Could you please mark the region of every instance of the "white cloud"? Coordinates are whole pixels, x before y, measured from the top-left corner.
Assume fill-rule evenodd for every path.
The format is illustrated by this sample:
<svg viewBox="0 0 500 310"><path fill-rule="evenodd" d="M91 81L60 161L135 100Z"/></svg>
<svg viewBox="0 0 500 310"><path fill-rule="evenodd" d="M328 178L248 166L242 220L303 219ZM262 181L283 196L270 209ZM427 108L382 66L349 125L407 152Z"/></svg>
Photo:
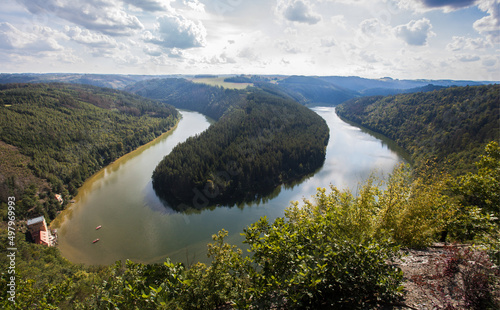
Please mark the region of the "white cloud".
<svg viewBox="0 0 500 310"><path fill-rule="evenodd" d="M293 54L297 54L301 52L301 49L294 44L288 40L277 40L276 43L277 46L282 50L287 53Z"/></svg>
<svg viewBox="0 0 500 310"><path fill-rule="evenodd" d="M60 51L64 49L58 42L57 39L65 38L64 34L63 34L48 27L38 26L34 26L31 32L25 32L21 31L9 23L3 22L0 25L0 49L11 50L15 53L22 54L27 52L34 53L38 53L48 51Z"/></svg>
<svg viewBox="0 0 500 310"><path fill-rule="evenodd" d="M372 18L374 19L367 19L360 23L360 29L362 33L366 35L371 36L378 34L381 32L382 25L378 19Z"/></svg>
<svg viewBox="0 0 500 310"><path fill-rule="evenodd" d="M318 23L321 19L321 16L311 11L311 4L306 0L279 0L277 6L277 13L282 16L287 20L292 22L305 23L311 25Z"/></svg>
<svg viewBox="0 0 500 310"><path fill-rule="evenodd" d="M115 39L106 35L99 33L92 32L86 29L82 29L77 26L69 27L71 26L66 26L65 29L67 35L73 40L79 43L90 47L103 48L112 48L117 47L117 43Z"/></svg>
<svg viewBox="0 0 500 310"><path fill-rule="evenodd" d="M222 54L213 56L209 59L204 58L203 61L204 62L208 64L216 65L225 64L236 64L237 62L234 58L229 56L225 53L220 53Z"/></svg>
<svg viewBox="0 0 500 310"><path fill-rule="evenodd" d="M154 47L152 48L148 46L144 46L143 50L146 54L154 57L161 56L163 54L160 48Z"/></svg>
<svg viewBox="0 0 500 310"><path fill-rule="evenodd" d="M482 63L484 66L491 67L496 65L497 63L497 59L496 59L492 57L485 57L487 58L483 59Z"/></svg>
<svg viewBox="0 0 500 310"><path fill-rule="evenodd" d="M480 57L476 55L458 55L457 58L459 61L464 62L472 62L479 61L480 59Z"/></svg>
<svg viewBox="0 0 500 310"><path fill-rule="evenodd" d="M207 32L201 21L195 21L184 18L182 15L168 14L157 18L155 33L155 35L148 31L144 35L144 41L146 42L155 44L168 49L174 48L187 49L197 47L202 47L206 45L206 40Z"/></svg>
<svg viewBox="0 0 500 310"><path fill-rule="evenodd" d="M167 9L168 9L168 7L165 2L166 1L156 0L121 0L124 2L132 5L143 10L152 12L159 11L163 11Z"/></svg>
<svg viewBox="0 0 500 310"><path fill-rule="evenodd" d="M122 9L121 1L115 0L88 0L84 1L64 0L17 0L22 4L33 14L53 14L72 23L82 26L88 29L99 31L106 34L119 36L124 35L131 35L136 31L145 28L137 17L129 14Z"/></svg>
<svg viewBox="0 0 500 310"><path fill-rule="evenodd" d="M408 23L409 24L397 26L394 30L396 35L405 41L408 45L421 46L427 44L427 39L431 36L436 35L431 31L432 27L430 22L427 18L423 18L419 20L413 20Z"/></svg>
<svg viewBox="0 0 500 310"><path fill-rule="evenodd" d="M447 50L454 51L458 51L466 49L473 50L488 48L492 47L491 43L486 40L482 38L469 38L458 36L453 36L453 41L447 45Z"/></svg>
<svg viewBox="0 0 500 310"><path fill-rule="evenodd" d="M465 8L476 4L479 0L396 0L399 7L407 9L410 9L421 12L438 9L442 9L443 11L448 12L456 10Z"/></svg>
<svg viewBox="0 0 500 310"><path fill-rule="evenodd" d="M347 27L346 25L347 23L346 19L344 15L335 15L330 18L331 23L335 26L344 29L348 28Z"/></svg>
<svg viewBox="0 0 500 310"><path fill-rule="evenodd" d="M500 0L484 0L479 3L478 7L483 11L487 12L488 16L482 18L474 22L473 26L476 31L489 37L490 40L494 43L500 43Z"/></svg>
<svg viewBox="0 0 500 310"><path fill-rule="evenodd" d="M253 49L248 47L246 47L239 51L237 55L238 57L246 59L252 61L258 60L258 58Z"/></svg>
<svg viewBox="0 0 500 310"><path fill-rule="evenodd" d="M191 10L201 12L205 12L205 5L197 0L176 0L176 3L182 6ZM233 2L234 2L234 0L230 0Z"/></svg>
<svg viewBox="0 0 500 310"><path fill-rule="evenodd" d="M337 45L337 43L335 39L331 37L329 38L321 38L321 46L324 47L332 47Z"/></svg>

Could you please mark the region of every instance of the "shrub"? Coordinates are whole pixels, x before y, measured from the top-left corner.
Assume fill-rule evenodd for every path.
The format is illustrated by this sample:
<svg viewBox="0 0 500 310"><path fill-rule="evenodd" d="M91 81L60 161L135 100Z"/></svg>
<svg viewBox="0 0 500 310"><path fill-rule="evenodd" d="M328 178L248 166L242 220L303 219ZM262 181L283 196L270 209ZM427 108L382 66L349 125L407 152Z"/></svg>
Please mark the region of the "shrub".
<svg viewBox="0 0 500 310"><path fill-rule="evenodd" d="M365 230L358 230L358 235L344 228L344 217L348 215L344 210L341 202L353 198L348 194L334 191L331 200L325 197L324 191L319 191L320 202L317 206L309 203L300 208L296 204L286 211L286 218L279 218L270 225L265 217L245 230L246 243L249 243L253 263L257 266L252 276L254 295L250 303L257 308L316 309L324 308L347 309L362 309L371 308L398 300L401 296L402 272L388 263L396 256L396 249L383 245L364 237Z"/></svg>

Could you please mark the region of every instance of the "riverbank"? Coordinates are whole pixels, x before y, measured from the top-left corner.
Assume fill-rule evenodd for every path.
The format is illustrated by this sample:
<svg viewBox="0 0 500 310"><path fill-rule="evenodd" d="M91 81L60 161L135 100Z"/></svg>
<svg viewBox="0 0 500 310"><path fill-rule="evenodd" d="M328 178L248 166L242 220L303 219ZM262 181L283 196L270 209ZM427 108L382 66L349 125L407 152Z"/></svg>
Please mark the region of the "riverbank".
<svg viewBox="0 0 500 310"><path fill-rule="evenodd" d="M122 164L131 158L138 156L146 150L151 147L159 143L160 141L165 139L173 133L177 128L179 123L182 119L182 114L177 120L174 126L151 141L147 143L142 145L136 149L120 157L95 173L92 176L85 180L84 184L78 189L78 193L71 201L71 203L66 206L66 209L61 211L56 218L51 221L50 226L49 224L50 229L59 229L66 216L67 216L66 211L74 205L79 203L82 192L89 191L88 184L93 184L95 180L102 178L105 174L113 172L118 170Z"/></svg>
<svg viewBox="0 0 500 310"><path fill-rule="evenodd" d="M156 196L151 183L151 175L158 162L179 143L202 132L210 126L210 119L197 112L183 111L183 118L170 136L144 151L140 155L119 161L120 165L110 167L86 184L79 194L77 201L65 213L65 222L59 230L59 247L64 257L77 263L105 265L128 259L144 263L163 263L167 257L173 261L186 263L199 261L207 263L211 261L206 257L207 247L213 234L223 228L229 231L228 242L240 245L242 240L240 233L243 228L265 216L270 220L282 217L290 202L310 198L318 187L327 187L331 184L343 189L350 188L356 191L357 186L373 174L381 178L391 172L396 165L405 161L385 143L357 128L343 122L335 115L334 108L313 109L327 121L330 131L330 138L323 167L313 175L309 175L297 184L279 187L271 194L256 202L222 206L194 212L177 212ZM103 227L97 236L94 228L99 225ZM91 241L100 237L99 243L93 245Z"/></svg>

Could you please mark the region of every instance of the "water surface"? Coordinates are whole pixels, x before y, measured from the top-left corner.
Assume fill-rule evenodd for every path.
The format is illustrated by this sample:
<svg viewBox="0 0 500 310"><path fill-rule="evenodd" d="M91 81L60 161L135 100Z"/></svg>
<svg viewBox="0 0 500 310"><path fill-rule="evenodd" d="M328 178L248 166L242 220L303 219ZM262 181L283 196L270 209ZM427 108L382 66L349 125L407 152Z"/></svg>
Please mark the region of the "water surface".
<svg viewBox="0 0 500 310"><path fill-rule="evenodd" d="M228 242L241 246L242 238L240 234L244 228L265 215L271 220L284 215L284 209L293 201L312 197L318 187L327 187L331 184L340 188L349 188L355 191L359 184L374 172L379 175L390 173L395 165L403 161L403 154L389 143L339 119L333 108L316 107L312 109L325 119L330 129L330 137L324 166L313 175L292 186L282 186L263 201L231 207L221 207L185 213L178 213L165 206L155 195L151 182L152 172L160 160L177 144L209 127L210 121L204 116L196 112L182 111L183 118L173 131L134 152L123 157L101 171L84 184L75 198L76 202L56 219L55 226L59 226L59 246L63 255L72 262L90 264L110 264L118 260L130 259L134 261L148 263L163 262L167 257L180 262L206 261L206 244L211 241L211 236L223 228L229 231ZM96 244L91 243L96 238L101 239ZM94 229L99 225L103 227L98 230Z"/></svg>

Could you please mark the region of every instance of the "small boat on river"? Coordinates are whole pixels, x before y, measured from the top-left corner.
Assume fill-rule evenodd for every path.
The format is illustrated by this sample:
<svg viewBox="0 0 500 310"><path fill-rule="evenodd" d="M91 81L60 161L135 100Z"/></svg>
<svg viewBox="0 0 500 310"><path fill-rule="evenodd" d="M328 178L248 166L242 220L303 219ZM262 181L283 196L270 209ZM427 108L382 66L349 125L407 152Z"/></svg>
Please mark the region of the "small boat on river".
<svg viewBox="0 0 500 310"><path fill-rule="evenodd" d="M96 230L100 229L102 226L100 225L96 227Z"/></svg>
<svg viewBox="0 0 500 310"><path fill-rule="evenodd" d="M98 238L93 241L93 243L95 243L99 241L101 239Z"/></svg>

